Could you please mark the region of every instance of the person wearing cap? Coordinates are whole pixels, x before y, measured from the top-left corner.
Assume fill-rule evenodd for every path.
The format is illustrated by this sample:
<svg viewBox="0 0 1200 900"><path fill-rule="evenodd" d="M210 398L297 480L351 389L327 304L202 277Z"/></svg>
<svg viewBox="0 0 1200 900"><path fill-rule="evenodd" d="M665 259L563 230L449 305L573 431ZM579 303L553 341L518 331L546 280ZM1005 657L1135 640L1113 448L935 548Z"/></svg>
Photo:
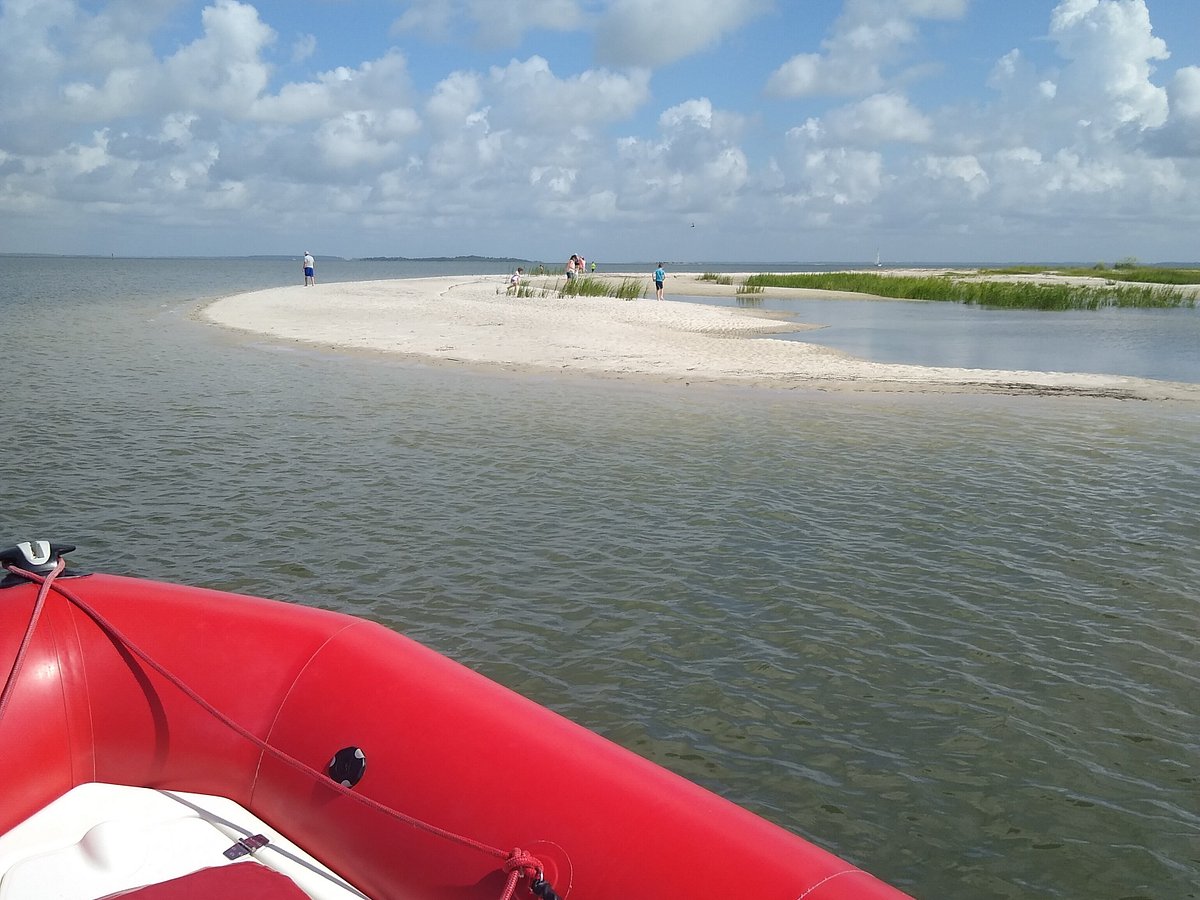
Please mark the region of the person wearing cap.
<svg viewBox="0 0 1200 900"><path fill-rule="evenodd" d="M316 285L315 270L315 258L306 250L304 253L302 268L304 273L304 286Z"/></svg>

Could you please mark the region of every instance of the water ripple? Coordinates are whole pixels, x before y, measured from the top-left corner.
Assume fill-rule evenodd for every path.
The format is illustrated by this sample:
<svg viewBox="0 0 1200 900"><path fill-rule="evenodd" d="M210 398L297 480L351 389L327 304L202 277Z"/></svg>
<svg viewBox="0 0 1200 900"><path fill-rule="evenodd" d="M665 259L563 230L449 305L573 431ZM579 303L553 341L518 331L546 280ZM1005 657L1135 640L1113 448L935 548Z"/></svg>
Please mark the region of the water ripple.
<svg viewBox="0 0 1200 900"><path fill-rule="evenodd" d="M150 300L37 325L0 360L10 424L0 455L8 485L2 519L10 540L43 535L79 543L79 565L197 583L351 611L387 623L926 897L1184 897L1200 879L1195 853L1200 649L1199 583L1200 430L1195 412L1175 405L1000 398L771 396L739 391L697 392L475 375L310 353L279 354L215 334L180 315L141 325Z"/></svg>

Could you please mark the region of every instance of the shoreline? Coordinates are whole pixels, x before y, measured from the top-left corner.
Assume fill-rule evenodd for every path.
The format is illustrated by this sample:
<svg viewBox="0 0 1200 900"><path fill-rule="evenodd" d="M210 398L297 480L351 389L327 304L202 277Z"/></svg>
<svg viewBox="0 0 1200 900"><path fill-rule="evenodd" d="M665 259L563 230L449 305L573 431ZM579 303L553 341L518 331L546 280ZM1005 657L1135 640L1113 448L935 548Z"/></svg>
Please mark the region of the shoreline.
<svg viewBox="0 0 1200 900"><path fill-rule="evenodd" d="M288 286L233 295L211 301L196 310L200 320L237 331L318 348L375 352L415 361L516 373L557 374L681 384L723 384L769 388L893 392L1034 394L1154 400L1200 400L1200 385L1113 375L940 367L876 363L811 343L771 339L771 334L794 333L816 328L767 311L653 299L653 286L644 273L605 273L594 277L614 283L634 278L649 285L650 299L626 300L602 297L516 297L506 295L507 276L446 276ZM733 296L740 276L733 273L734 286L701 281L698 275L683 274L670 276L667 290L692 296ZM770 288L765 295L830 298L865 295L813 290ZM528 288L553 288L563 276L526 276Z"/></svg>

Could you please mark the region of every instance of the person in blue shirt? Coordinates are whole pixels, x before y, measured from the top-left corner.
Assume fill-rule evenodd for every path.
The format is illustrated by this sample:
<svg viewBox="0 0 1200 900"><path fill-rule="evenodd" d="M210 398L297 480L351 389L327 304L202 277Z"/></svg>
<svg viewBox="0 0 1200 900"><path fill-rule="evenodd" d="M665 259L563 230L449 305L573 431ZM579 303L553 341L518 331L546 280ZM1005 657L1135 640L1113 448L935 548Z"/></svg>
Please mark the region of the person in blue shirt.
<svg viewBox="0 0 1200 900"><path fill-rule="evenodd" d="M659 262L654 274L654 279L656 287L656 300L663 300L664 288L664 283L666 275L662 262Z"/></svg>

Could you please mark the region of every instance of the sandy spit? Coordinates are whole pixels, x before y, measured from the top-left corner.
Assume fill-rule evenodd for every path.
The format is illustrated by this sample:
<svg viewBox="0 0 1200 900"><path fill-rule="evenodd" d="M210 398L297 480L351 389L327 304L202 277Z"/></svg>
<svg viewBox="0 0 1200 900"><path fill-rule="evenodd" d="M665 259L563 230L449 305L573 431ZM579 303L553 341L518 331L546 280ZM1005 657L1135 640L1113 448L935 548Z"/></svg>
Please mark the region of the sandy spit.
<svg viewBox="0 0 1200 900"><path fill-rule="evenodd" d="M512 371L651 380L667 383L709 383L787 389L1006 393L1200 401L1200 385L1091 374L930 367L874 363L801 341L772 339L771 335L814 327L762 311L670 301L669 292L697 295L733 294L734 287L699 281L692 275L671 275L667 301L648 299L517 297L505 295L506 276L462 276L289 286L224 297L199 310L200 317L214 324L275 339L333 349L381 352L429 362ZM779 290L780 295L834 297L832 292ZM553 287L553 279L534 277L527 284Z"/></svg>

